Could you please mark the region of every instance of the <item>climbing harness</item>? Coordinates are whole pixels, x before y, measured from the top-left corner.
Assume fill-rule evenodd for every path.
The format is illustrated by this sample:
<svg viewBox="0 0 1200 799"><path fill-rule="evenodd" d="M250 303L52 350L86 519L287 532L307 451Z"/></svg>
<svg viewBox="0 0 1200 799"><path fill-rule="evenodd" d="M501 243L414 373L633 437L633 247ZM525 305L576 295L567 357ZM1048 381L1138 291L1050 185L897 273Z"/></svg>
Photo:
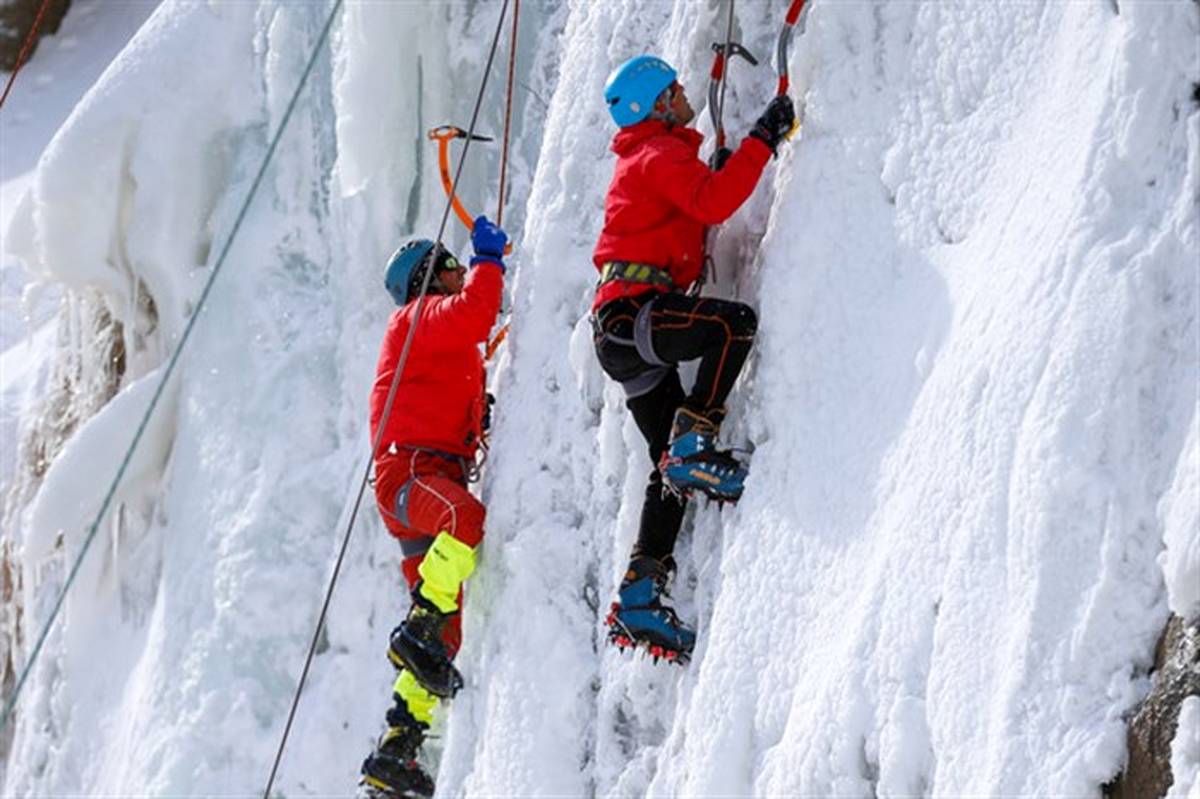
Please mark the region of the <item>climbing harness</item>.
<svg viewBox="0 0 1200 799"><path fill-rule="evenodd" d="M54 622L97 534L101 521L111 506L118 488L132 460L133 455L143 436L194 328L209 297L216 279L222 271L233 243L248 212L250 205L263 181L276 150L329 33L343 0L336 1L327 18L295 90L288 104L226 239L167 364L116 473L84 538L78 554L57 597L0 718L0 730L4 729L10 719L18 701L23 687L43 647Z"/></svg>
<svg viewBox="0 0 1200 799"><path fill-rule="evenodd" d="M620 281L628 283L647 284L672 290L676 283L668 271L657 266L635 262L621 261L611 261L604 264L601 269L598 286L614 281Z"/></svg>
<svg viewBox="0 0 1200 799"><path fill-rule="evenodd" d="M37 34L50 4L50 0L43 0L35 17L33 23L19 52L15 63L2 95L0 95L0 108L2 108L12 88L18 73L21 69L29 55L37 38Z"/></svg>
<svg viewBox="0 0 1200 799"><path fill-rule="evenodd" d="M263 797L269 799L311 665L324 627L332 597L351 537L376 454L381 451L386 425L394 404L419 322L434 271L427 269L416 302L413 318L402 347L381 415L378 427L334 565L313 635ZM469 151L471 142L475 139L475 131L496 52L511 0L504 0L490 48L470 122L464 137L465 144L456 170L448 188L448 198L442 215L435 246L441 246Z"/></svg>

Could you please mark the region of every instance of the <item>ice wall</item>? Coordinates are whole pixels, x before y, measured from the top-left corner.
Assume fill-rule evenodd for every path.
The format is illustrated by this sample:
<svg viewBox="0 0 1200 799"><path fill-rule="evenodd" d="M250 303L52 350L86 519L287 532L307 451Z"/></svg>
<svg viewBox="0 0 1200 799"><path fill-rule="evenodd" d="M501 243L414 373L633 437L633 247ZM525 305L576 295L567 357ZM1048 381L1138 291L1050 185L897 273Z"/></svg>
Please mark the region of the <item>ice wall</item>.
<svg viewBox="0 0 1200 799"><path fill-rule="evenodd" d="M603 645L602 621L633 539L648 460L638 433L590 353L591 248L600 225L612 127L598 98L611 67L649 49L676 63L698 108L726 7L718 3L579 2L524 5L510 229L518 236L509 274L513 330L493 372L500 403L482 495L489 507L488 538L469 596L461 665L469 680L436 741L441 795L729 795L1094 794L1122 768L1125 717L1145 692L1154 641L1169 608L1187 606L1195 579L1197 215L1200 121L1195 105L1197 12L1195 3L814 4L790 65L808 121L718 240L719 292L759 307L761 342L732 402L726 437L756 447L746 498L734 509L696 508L680 539L675 604L701 633L694 663L682 670L628 658ZM366 453L365 399L389 301L378 285L382 261L403 235L436 233L443 205L425 129L444 122L466 126L500 3L347 3L190 345L138 477L124 488L24 698L3 774L7 794L253 794L264 786L340 537L350 519ZM103 461L180 332L292 92L329 4L165 4L78 109L42 161L26 211L11 235L30 267L70 289L60 363L96 365L117 339L128 356L108 381L76 381L62 398L79 416L49 474L31 473L8 539L23 570L18 647L27 646L94 510ZM391 680L381 647L405 606L392 545L366 502L277 783L283 796L344 795L382 720ZM770 99L774 75L734 64L725 120L736 140ZM760 57L772 53L785 2L739 3L738 38ZM462 196L473 210L495 206L496 150L475 150ZM499 132L503 67L495 66L481 126ZM99 317L116 322L102 347L81 332ZM47 434L47 408L33 407L28 434ZM1191 743L1179 740L1176 760L1192 771Z"/></svg>
<svg viewBox="0 0 1200 799"><path fill-rule="evenodd" d="M586 102L619 60L651 46L683 66L692 97L702 88L702 50L720 31L713 5L573 7L566 32L563 77L550 116L523 246L534 258L518 280L512 369L502 386L516 412L502 417L490 479L491 565L476 588L485 603L464 668L488 677L453 716L443 780L454 793L650 795L1094 794L1122 768L1126 716L1145 692L1154 643L1166 616L1158 502L1196 452L1185 436L1196 411L1196 209L1195 6L1040 4L1004 9L967 4L881 5L815 4L792 64L807 91L808 121L801 138L768 175L767 188L725 231L719 249L743 276L724 291L756 301L763 319L757 361L735 397L728 432L757 445L750 488L735 512L699 509L683 542L677 601L701 626L696 661L679 676L603 649L598 628L633 534L646 460L613 388L597 381L583 322L590 278L561 268L588 260L605 185L575 178L603 144L603 116ZM758 53L770 52L782 8L740 7L741 40ZM768 79L735 71L733 109L742 126L765 103ZM577 738L560 739L563 714L586 720ZM536 611L559 630L529 629L518 621ZM564 342L559 359L531 355L549 339ZM1196 581L1193 559L1172 585L1179 591ZM1193 541L1186 501L1174 529ZM578 656L583 667L567 674L561 664ZM593 619L589 641L579 619Z"/></svg>

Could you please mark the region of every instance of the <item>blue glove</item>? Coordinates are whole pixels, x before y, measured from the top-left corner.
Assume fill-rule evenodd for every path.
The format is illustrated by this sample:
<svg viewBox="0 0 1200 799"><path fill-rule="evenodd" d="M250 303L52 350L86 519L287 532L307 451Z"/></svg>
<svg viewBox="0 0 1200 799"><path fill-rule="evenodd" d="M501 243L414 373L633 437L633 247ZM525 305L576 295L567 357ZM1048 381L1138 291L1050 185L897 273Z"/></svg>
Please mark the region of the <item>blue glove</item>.
<svg viewBox="0 0 1200 799"><path fill-rule="evenodd" d="M483 260L496 263L504 270L505 266L502 259L508 239L507 234L499 227L485 216L482 215L476 218L471 237L475 255L470 262L472 266Z"/></svg>

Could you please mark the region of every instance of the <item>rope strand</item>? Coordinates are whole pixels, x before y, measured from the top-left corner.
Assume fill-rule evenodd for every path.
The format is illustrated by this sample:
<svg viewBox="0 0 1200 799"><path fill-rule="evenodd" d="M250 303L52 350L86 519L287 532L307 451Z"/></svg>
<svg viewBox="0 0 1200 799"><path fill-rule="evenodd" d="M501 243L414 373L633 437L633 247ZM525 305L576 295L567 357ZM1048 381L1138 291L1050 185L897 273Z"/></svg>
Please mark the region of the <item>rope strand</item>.
<svg viewBox="0 0 1200 799"><path fill-rule="evenodd" d="M515 66L518 41L518 32L520 8L520 0L514 0L512 30L508 67L505 116L502 149L497 217L496 224L502 227L505 203L506 181L513 99L513 89L515 77Z"/></svg>
<svg viewBox="0 0 1200 799"><path fill-rule="evenodd" d="M178 362L233 244L291 117L329 31L335 15L344 0L337 0L325 25L277 130L270 143L261 165L252 183L231 230L199 297L191 315L155 389L150 402L138 426L116 474L105 495L67 578L54 603L48 619L41 632L0 719L0 730L4 729L11 717L24 685L41 651L66 597L97 534L101 521L108 511L127 469Z"/></svg>
<svg viewBox="0 0 1200 799"><path fill-rule="evenodd" d="M0 109L4 105L14 84L17 75L29 55L36 40L37 33L50 4L50 0L43 0L29 32L26 37L2 95L0 95Z"/></svg>

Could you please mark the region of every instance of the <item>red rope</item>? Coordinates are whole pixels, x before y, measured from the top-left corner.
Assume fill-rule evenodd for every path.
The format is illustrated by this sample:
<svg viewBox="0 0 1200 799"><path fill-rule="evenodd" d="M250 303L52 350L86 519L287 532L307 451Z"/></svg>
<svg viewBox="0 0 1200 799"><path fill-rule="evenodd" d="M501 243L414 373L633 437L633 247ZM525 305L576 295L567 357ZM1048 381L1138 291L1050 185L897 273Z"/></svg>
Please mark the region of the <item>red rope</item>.
<svg viewBox="0 0 1200 799"><path fill-rule="evenodd" d="M506 177L513 98L513 90L517 47L520 0L514 0L514 10L512 24L512 32L508 70L506 107L503 138L497 218L496 224L502 226L505 198Z"/></svg>
<svg viewBox="0 0 1200 799"><path fill-rule="evenodd" d="M2 108L11 90L17 75L29 54L36 39L37 32L50 4L50 0L43 0L32 26L22 46L12 72L3 93L0 97L0 108Z"/></svg>

